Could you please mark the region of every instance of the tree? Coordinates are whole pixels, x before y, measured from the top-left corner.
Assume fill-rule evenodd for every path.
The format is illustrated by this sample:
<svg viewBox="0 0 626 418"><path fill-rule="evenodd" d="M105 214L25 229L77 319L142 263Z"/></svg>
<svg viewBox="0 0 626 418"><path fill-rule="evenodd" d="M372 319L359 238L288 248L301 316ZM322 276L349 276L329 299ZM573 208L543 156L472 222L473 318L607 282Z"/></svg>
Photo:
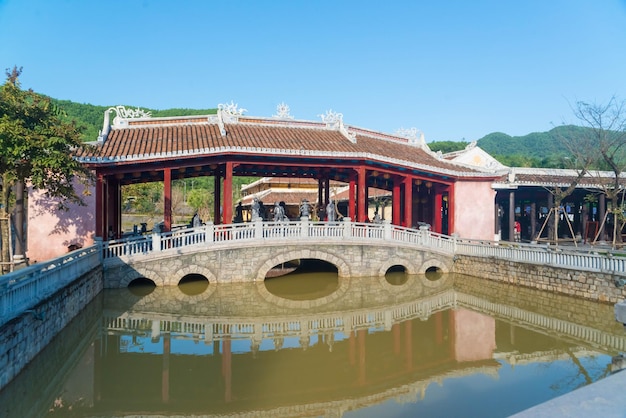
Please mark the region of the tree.
<svg viewBox="0 0 626 418"><path fill-rule="evenodd" d="M624 186L622 182L621 175L626 167L626 102L619 100L614 96L605 104L577 102L574 111L574 115L589 128L587 142L591 143L593 149L589 149L597 160L597 164L600 168L604 168L612 173L611 181L606 182L599 174L597 178L599 184L610 203L610 208L608 212L612 215L612 225L613 247L622 242L621 233L625 223L624 210Z"/></svg>
<svg viewBox="0 0 626 418"><path fill-rule="evenodd" d="M89 181L89 173L73 156L75 149L84 145L80 142L80 133L74 123L64 122L60 111L50 103L50 99L29 90L24 91L20 87L19 79L22 69L16 67L6 71L7 80L0 88L0 173L2 185L0 205L0 224L2 273L6 272L11 256L9 245L10 227L10 210L11 194L16 185L30 184L34 188L46 191L46 196L59 199L58 210L67 209L69 203L83 204L82 199L74 190L74 180L78 179L84 183Z"/></svg>

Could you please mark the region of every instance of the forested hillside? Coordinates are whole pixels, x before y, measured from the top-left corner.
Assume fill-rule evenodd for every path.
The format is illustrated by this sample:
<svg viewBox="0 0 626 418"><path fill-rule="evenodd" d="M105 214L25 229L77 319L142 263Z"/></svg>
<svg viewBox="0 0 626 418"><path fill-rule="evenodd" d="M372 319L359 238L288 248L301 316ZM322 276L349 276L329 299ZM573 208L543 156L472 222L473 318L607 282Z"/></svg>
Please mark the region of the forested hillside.
<svg viewBox="0 0 626 418"><path fill-rule="evenodd" d="M102 128L104 116L104 112L111 106L100 106L88 104L82 104L66 100L59 100L51 98L52 103L64 112L66 118L75 121L82 130L82 137L83 141L93 141L97 139L99 132ZM181 116L202 115L215 114L218 109L188 109L176 108L161 110L141 108L142 110L149 111L155 117ZM137 106L127 106L125 107L135 109ZM112 117L116 116L113 113Z"/></svg>
<svg viewBox="0 0 626 418"><path fill-rule="evenodd" d="M537 132L522 136L512 136L499 132L490 133L476 142L478 146L502 163L507 166L522 167L565 168L565 158L568 154L563 148L563 141L571 140L588 132L589 128L570 125L565 125L554 128L547 132ZM428 143L432 151L440 151L444 153L463 149L469 143L465 142L440 141Z"/></svg>

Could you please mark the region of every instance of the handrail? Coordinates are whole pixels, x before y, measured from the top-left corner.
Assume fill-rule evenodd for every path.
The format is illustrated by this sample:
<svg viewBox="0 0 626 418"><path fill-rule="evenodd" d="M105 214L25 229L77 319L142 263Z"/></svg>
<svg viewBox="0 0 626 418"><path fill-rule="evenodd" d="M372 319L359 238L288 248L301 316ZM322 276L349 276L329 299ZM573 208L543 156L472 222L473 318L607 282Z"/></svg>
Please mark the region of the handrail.
<svg viewBox="0 0 626 418"><path fill-rule="evenodd" d="M87 273L100 265L102 261L98 244L88 247L76 250L57 258L29 266L4 275L0 276L0 326L14 318L79 277Z"/></svg>
<svg viewBox="0 0 626 418"><path fill-rule="evenodd" d="M315 241L350 243L366 243L370 245L378 245L386 243L422 248L452 256L459 255L482 257L490 257L517 262L607 273L626 276L626 252L609 252L601 255L597 250L593 252L569 249L555 246L469 239L435 233L426 229L415 229L394 225L387 221L381 224L352 222L346 218L341 222L311 222L304 217L302 221L276 222L257 222L217 225L211 223L195 228L190 228L135 238L103 243L103 257L105 261L113 258L127 261L137 255L193 247L207 247L218 248L229 245L240 245L257 242L269 243L299 240L308 242Z"/></svg>

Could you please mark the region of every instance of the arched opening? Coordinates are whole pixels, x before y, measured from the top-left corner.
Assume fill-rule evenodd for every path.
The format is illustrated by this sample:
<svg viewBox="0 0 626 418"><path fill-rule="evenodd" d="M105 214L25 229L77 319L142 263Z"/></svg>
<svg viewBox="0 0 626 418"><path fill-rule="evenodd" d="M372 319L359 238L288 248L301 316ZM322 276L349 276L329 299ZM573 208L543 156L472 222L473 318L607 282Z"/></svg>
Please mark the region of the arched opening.
<svg viewBox="0 0 626 418"><path fill-rule="evenodd" d="M302 262L298 259L294 259L277 265L273 267L266 274L266 278L272 278L279 277L295 272L300 266Z"/></svg>
<svg viewBox="0 0 626 418"><path fill-rule="evenodd" d="M408 279L407 274L406 268L401 265L393 265L387 270L385 274L385 278L388 283L392 285L402 285L406 283Z"/></svg>
<svg viewBox="0 0 626 418"><path fill-rule="evenodd" d="M149 279L144 277L140 277L133 280L129 283L128 288L131 292L133 294L137 296L144 296L148 295L153 292L156 287L155 282Z"/></svg>
<svg viewBox="0 0 626 418"><path fill-rule="evenodd" d="M431 281L436 281L440 279L443 275L443 272L439 267L433 266L426 268L425 274L426 278Z"/></svg>
<svg viewBox="0 0 626 418"><path fill-rule="evenodd" d="M201 294L207 290L209 283L208 279L204 276L200 274L192 273L185 276L179 281L178 286L181 292L189 296L193 296Z"/></svg>

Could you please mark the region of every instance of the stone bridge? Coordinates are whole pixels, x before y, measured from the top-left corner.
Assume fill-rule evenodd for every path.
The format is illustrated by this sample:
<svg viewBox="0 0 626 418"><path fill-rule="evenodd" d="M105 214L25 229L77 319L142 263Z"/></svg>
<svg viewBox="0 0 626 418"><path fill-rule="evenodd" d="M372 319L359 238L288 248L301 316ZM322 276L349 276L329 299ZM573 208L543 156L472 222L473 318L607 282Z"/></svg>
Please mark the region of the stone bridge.
<svg viewBox="0 0 626 418"><path fill-rule="evenodd" d="M410 274L420 274L433 269L443 272L449 272L452 268L452 256L439 253L420 247L381 242L324 242L320 240L292 240L290 241L248 242L239 242L235 245L199 245L168 249L155 253L139 255L125 259L110 259L105 263L104 276L104 287L109 288L127 287L133 280L140 278L150 279L158 286L177 285L182 279L191 275L201 275L211 283L223 283L263 281L270 269L290 261L307 259L324 261L336 267L339 277L382 277L393 267L399 268Z"/></svg>
<svg viewBox="0 0 626 418"><path fill-rule="evenodd" d="M427 229L413 229L389 224L358 223L345 219L341 222L310 222L307 218L294 222L254 222L239 224L215 225L209 224L199 227L99 243L104 274L104 286L108 288L125 287L135 279L146 278L161 286L176 285L186 276L199 275L214 283L245 282L263 281L270 269L293 260L320 260L335 266L340 277L382 277L392 268L411 274L419 274L433 269L443 273L454 272L477 276L486 273L499 280L523 277L524 285L549 289L591 299L618 302L626 293L626 257L617 257L612 253L602 254L585 251L574 251L529 244L469 240L435 233ZM582 285L582 290L568 284L573 280Z"/></svg>

